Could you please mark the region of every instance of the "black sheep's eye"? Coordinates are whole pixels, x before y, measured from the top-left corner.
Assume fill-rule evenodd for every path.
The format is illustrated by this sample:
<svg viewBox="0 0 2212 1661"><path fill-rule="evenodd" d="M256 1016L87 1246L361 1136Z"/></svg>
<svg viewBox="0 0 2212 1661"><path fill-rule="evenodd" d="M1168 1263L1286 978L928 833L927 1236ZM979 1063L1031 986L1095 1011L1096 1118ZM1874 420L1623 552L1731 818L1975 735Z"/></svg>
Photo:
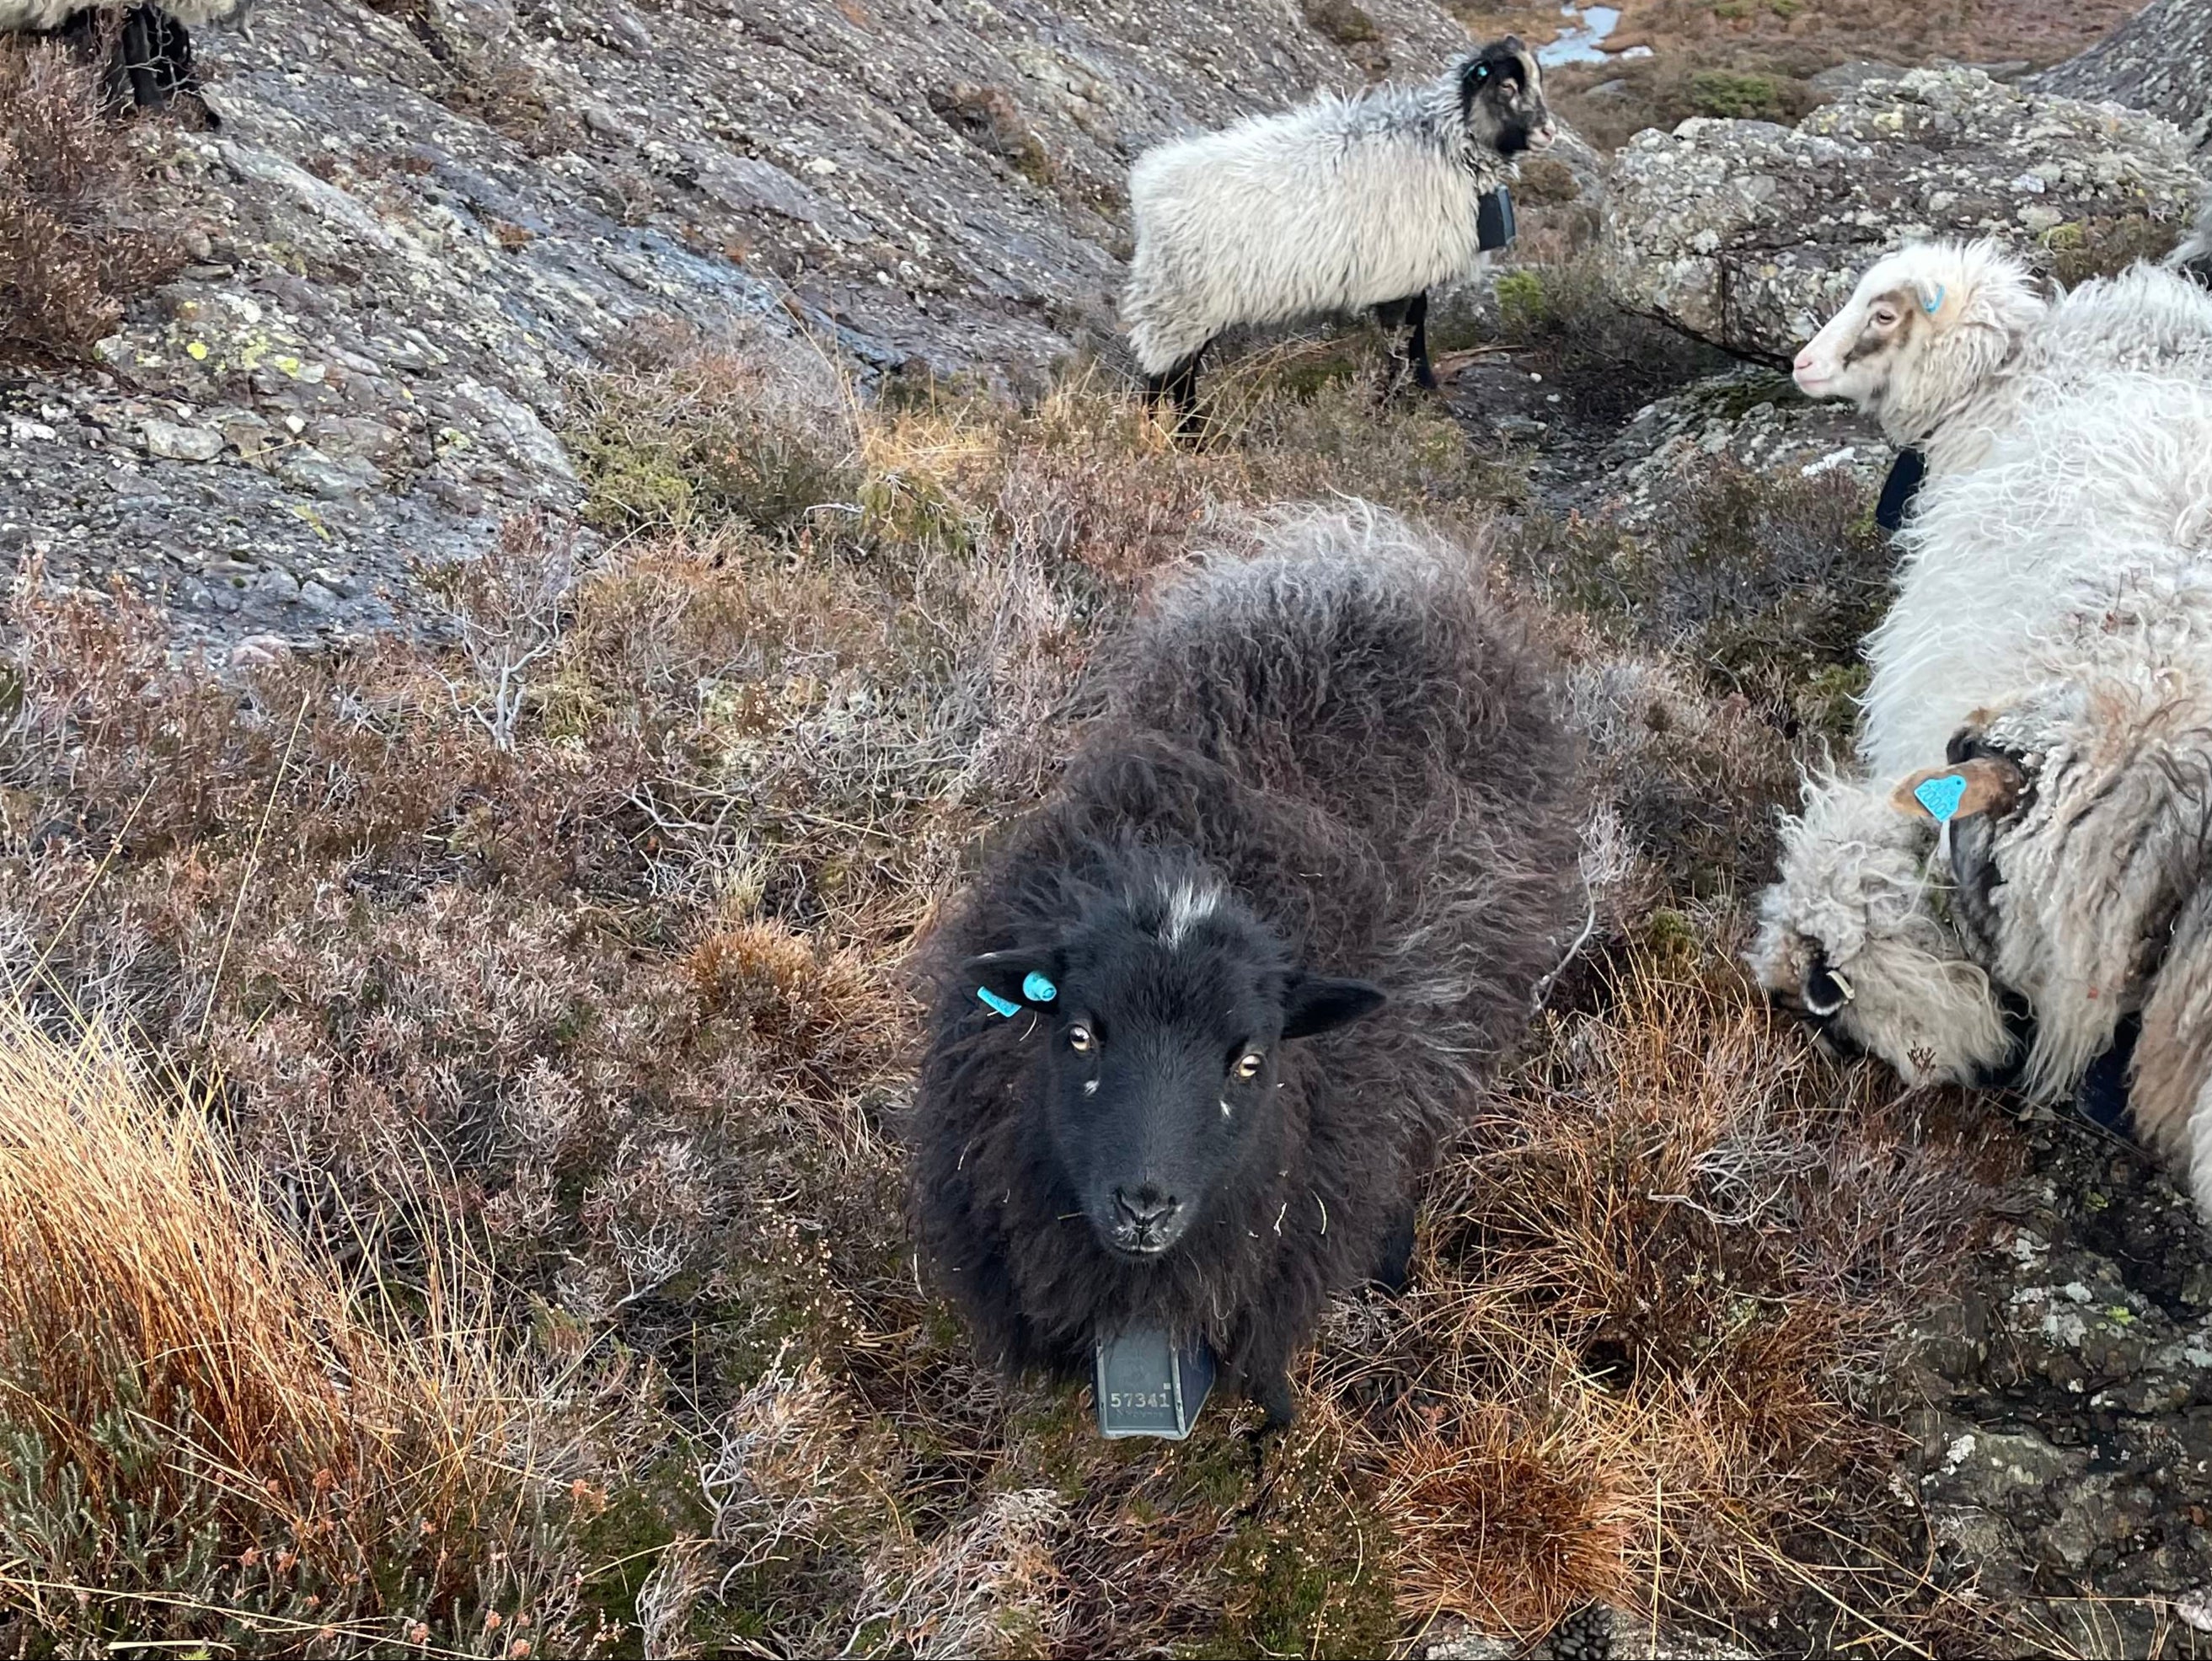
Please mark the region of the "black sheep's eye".
<svg viewBox="0 0 2212 1661"><path fill-rule="evenodd" d="M1237 1078L1248 1081L1257 1077L1262 1069L1265 1059L1260 1051L1251 1050L1244 1053L1236 1064L1235 1072Z"/></svg>
<svg viewBox="0 0 2212 1661"><path fill-rule="evenodd" d="M1067 1041L1071 1049L1079 1053L1086 1053L1093 1049L1095 1042L1093 1036L1087 1027L1079 1024L1070 1027L1067 1035Z"/></svg>

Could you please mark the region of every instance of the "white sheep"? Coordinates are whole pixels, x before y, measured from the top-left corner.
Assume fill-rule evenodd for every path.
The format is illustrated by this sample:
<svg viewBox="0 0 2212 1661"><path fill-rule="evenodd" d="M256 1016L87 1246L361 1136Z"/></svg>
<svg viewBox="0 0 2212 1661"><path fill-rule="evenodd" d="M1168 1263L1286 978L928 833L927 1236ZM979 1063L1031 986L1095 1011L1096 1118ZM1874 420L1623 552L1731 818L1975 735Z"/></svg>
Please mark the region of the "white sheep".
<svg viewBox="0 0 2212 1661"><path fill-rule="evenodd" d="M1931 478L1973 465L2024 404L2071 395L2087 371L2212 364L2212 298L2166 272L2141 264L2115 277L2094 279L2054 297L2021 260L1990 240L1911 245L1880 260L1862 277L1848 301L1797 355L1793 371L1799 387L1811 396L1848 399L1876 419L1892 442L1921 451Z"/></svg>
<svg viewBox="0 0 2212 1661"><path fill-rule="evenodd" d="M85 0L0 0L0 34L52 34L88 44L99 40L99 29L106 19L119 17L111 55L102 69L105 96L112 106L163 109L180 93L198 105L198 85L187 30L240 16L252 0L167 0L167 4L88 4ZM215 118L202 106L200 111L211 126Z"/></svg>
<svg viewBox="0 0 2212 1661"><path fill-rule="evenodd" d="M2203 990L2212 954L2212 295L2149 266L2045 302L2027 290L2023 268L1988 248L1911 249L1880 265L1799 362L1807 390L1851 397L1889 423L1907 411L1930 453L1930 478L1903 533L1898 599L1866 646L1872 673L1857 748L1863 775L1814 781L1803 816L1786 827L1781 879L1764 897L1752 965L1778 1001L1800 1007L1838 1043L1878 1052L1909 1079L1973 1081L2017 1065L2021 1086L2044 1099L2071 1092L2131 1013L2142 1020L2132 1062L2132 1106L2147 1136L2172 1153L2208 1146L2192 1173L2212 1213L2212 998Z"/></svg>
<svg viewBox="0 0 2212 1661"><path fill-rule="evenodd" d="M1424 330L1428 288L1473 269L1479 258L1478 199L1513 178L1518 154L1547 146L1554 137L1535 58L1510 35L1481 48L1429 84L1384 86L1348 99L1328 95L1286 113L1254 118L1220 131L1167 143L1144 152L1131 168L1130 196L1138 244L1120 308L1152 399L1166 399L1188 424L1200 355L1218 335L1235 325L1278 323L1321 313L1376 307L1387 327L1408 329L1410 362L1421 385L1434 386Z"/></svg>

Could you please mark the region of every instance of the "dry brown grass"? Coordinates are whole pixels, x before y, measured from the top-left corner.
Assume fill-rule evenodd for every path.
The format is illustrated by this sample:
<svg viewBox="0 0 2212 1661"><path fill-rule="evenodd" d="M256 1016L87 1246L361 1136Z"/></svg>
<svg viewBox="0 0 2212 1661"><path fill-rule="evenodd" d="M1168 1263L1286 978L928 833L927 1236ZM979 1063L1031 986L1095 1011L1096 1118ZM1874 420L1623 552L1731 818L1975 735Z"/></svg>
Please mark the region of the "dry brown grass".
<svg viewBox="0 0 2212 1661"><path fill-rule="evenodd" d="M28 44L13 36L0 36L0 354L76 356L113 329L125 301L178 268L182 258L146 216L140 184L144 165L137 140L103 113L97 77L58 46Z"/></svg>
<svg viewBox="0 0 2212 1661"><path fill-rule="evenodd" d="M513 1640L483 1644L501 1628L538 1646L576 1644L574 1561L540 1548L548 1512L567 1512L570 1458L555 1415L486 1345L480 1272L455 1240L442 1241L416 1287L351 1285L281 1226L220 1138L198 1092L152 1092L109 1036L94 1028L52 1038L13 1007L0 1013L0 1621L64 1652L99 1647L107 1638L287 1649L375 1641L505 1654Z"/></svg>
<svg viewBox="0 0 2212 1661"><path fill-rule="evenodd" d="M1378 1503L1404 1553L1398 1594L1409 1615L1448 1611L1528 1637L1594 1599L1664 1617L1755 1609L1775 1599L1777 1574L1808 1529L1847 1529L1869 1545L1899 1439L1865 1409L1894 1331L1953 1264L1992 1171L1967 1150L1948 1100L1899 1098L1867 1071L1838 1069L1774 1025L1734 970L1662 934L1614 963L1587 1013L1553 1019L1542 1050L1512 1078L1436 1185L1415 1289L1387 1326L1320 1374L1344 1401L1366 1402L1358 1456L1378 1472Z"/></svg>

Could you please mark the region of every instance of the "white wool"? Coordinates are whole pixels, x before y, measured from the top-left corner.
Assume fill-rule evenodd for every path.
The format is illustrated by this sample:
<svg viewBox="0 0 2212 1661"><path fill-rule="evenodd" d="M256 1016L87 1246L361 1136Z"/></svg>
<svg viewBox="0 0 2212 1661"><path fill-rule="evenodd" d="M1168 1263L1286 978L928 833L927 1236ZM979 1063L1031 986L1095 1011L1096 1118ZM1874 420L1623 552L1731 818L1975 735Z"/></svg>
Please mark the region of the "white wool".
<svg viewBox="0 0 2212 1661"><path fill-rule="evenodd" d="M1119 308L1145 373L1163 374L1232 325L1271 323L1410 298L1476 265L1478 197L1514 177L1513 163L1472 137L1462 118L1457 67L1430 84L1385 86L1352 98L1327 96L1286 113L1252 118L1223 131L1168 143L1145 152L1131 168L1130 197L1138 246Z"/></svg>
<svg viewBox="0 0 2212 1661"><path fill-rule="evenodd" d="M1164 889L1162 897L1165 913L1158 938L1169 948L1179 948L1190 928L1218 911L1222 898L1219 890L1184 879Z"/></svg>
<svg viewBox="0 0 2212 1661"><path fill-rule="evenodd" d="M1796 999L1820 964L1850 972L1854 998L1836 1025L1911 1076L1967 1078L1991 1065L1996 1007L1986 981L1978 1002L1939 965L1972 959L2030 1007L2036 1026L2021 1084L2046 1100L2069 1094L2131 1010L2142 1016L2130 1089L2136 1120L2149 1140L2189 1167L2196 1190L2212 1214L2212 295L2167 271L2141 265L2047 304L1998 351L1955 350L1933 324L1908 323L1846 365L1832 338L1801 359L1801 375L1881 413L1938 411L1929 477L1903 531L1896 602L1866 643L1870 677L1858 745L1863 777L1818 781L1786 839L1782 879L1765 895L1753 965L1770 990ZM1955 739L2017 770L2021 793L1993 818L1955 824L1950 857L1939 856L1932 825L1890 805L1895 784L1946 764ZM1987 257L1979 271L2003 291L2010 279ZM1965 271L1928 258L1918 276Z"/></svg>
<svg viewBox="0 0 2212 1661"><path fill-rule="evenodd" d="M1759 929L1747 960L1764 987L1796 1002L1817 963L1850 986L1850 998L1828 1022L1835 1037L1876 1054L1912 1082L1970 1082L2007 1061L2013 1047L1986 972L1969 960L1958 934L1942 914L1942 895L1925 874L1933 835L1889 804L1887 790L1832 776L1809 782L1804 813L1784 824L1781 878L1762 897Z"/></svg>
<svg viewBox="0 0 2212 1661"><path fill-rule="evenodd" d="M58 27L76 12L84 9L78 0L0 0L0 33L39 32Z"/></svg>
<svg viewBox="0 0 2212 1661"><path fill-rule="evenodd" d="M2027 687L2075 674L2092 658L2106 611L2122 583L2187 575L2212 562L2212 376L2101 370L2080 376L2067 394L2030 399L1980 466L1929 482L1899 538L1903 550L1895 602L1865 645L1870 670L1858 750L1875 778L1891 780L1945 762L1948 740L1976 709L1997 706ZM2202 650L2212 642L2212 622L2195 589L2155 626L2173 637L2174 650ZM2212 304L2207 304L2207 343L2212 345Z"/></svg>
<svg viewBox="0 0 2212 1661"><path fill-rule="evenodd" d="M1891 441L1923 451L1931 480L1978 464L2024 411L2079 393L2084 375L2100 369L2182 370L2212 374L2212 295L2170 273L2145 265L2051 297L2018 258L1984 240L1911 245L1876 263L1859 281L1850 298L1798 355L1795 367L1796 382L1810 396L1847 399L1877 420Z"/></svg>

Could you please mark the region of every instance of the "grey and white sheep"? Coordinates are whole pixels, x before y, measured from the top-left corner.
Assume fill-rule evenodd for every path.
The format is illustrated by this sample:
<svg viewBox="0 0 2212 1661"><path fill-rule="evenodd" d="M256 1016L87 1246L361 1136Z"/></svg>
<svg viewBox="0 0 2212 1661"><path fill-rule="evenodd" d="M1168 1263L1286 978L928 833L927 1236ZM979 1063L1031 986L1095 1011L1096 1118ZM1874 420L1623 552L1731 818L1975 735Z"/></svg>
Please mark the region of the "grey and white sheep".
<svg viewBox="0 0 2212 1661"><path fill-rule="evenodd" d="M1416 1192L1439 1140L1464 1120L1487 1068L1523 1031L1534 986L1558 959L1576 849L1572 750L1548 708L1543 661L1486 590L1470 555L1366 506L1291 514L1264 527L1255 558L1213 557L1112 646L1094 684L1104 711L1081 737L1060 788L994 851L921 952L933 1002L909 1138L912 1214L924 1262L994 1362L1086 1375L1096 1341L1140 1325L1208 1342L1225 1371L1281 1421L1291 1413L1287 1368L1334 1291L1405 1276Z"/></svg>
<svg viewBox="0 0 2212 1661"><path fill-rule="evenodd" d="M1908 250L1863 281L1852 327L1826 330L1800 362L1802 385L1854 398L1889 422L1908 410L1929 442L1930 478L1904 529L1897 600L1866 644L1871 670L1854 775L1814 781L1802 816L1787 826L1781 880L1765 896L1753 963L1764 985L1844 1045L1873 1050L1912 1080L2014 1078L2040 1098L2066 1094L2136 1017L2132 1100L2137 1123L2155 1144L2189 1153L2200 1196L2212 1210L2212 1039L2200 990L2212 960L2208 814L2212 814L2212 295L2150 266L2027 307L2023 268L1984 246Z"/></svg>
<svg viewBox="0 0 2212 1661"><path fill-rule="evenodd" d="M1475 266L1479 257L1478 198L1513 178L1519 154L1550 145L1554 137L1537 61L1515 36L1486 45L1431 83L1385 86L1348 98L1325 96L1285 113L1253 118L1225 130L1154 146L1133 163L1129 189L1137 246L1120 310L1152 397L1167 401L1187 423L1194 400L1197 363L1208 344L1234 325L1280 323L1322 313L1377 307L1387 326L1409 330L1408 352L1421 385L1434 386L1425 342L1426 290Z"/></svg>

